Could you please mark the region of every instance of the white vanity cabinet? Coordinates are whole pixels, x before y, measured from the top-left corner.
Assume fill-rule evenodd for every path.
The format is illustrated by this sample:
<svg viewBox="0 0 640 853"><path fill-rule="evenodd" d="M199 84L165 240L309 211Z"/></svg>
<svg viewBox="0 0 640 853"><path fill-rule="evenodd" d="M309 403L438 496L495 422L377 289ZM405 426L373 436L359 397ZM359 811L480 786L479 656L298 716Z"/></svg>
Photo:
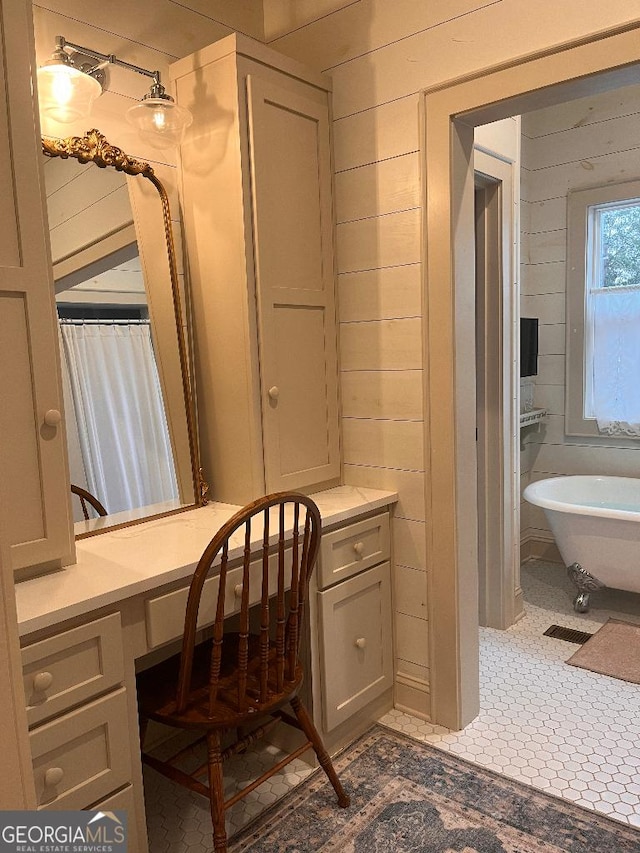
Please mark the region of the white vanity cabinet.
<svg viewBox="0 0 640 853"><path fill-rule="evenodd" d="M62 398L53 285L44 212L39 124L32 94L35 90L33 35L30 5L20 0L13 0L0 6L0 28L5 33L2 41L4 81L0 87L0 114L7 119L0 123L0 283L0 426L0 507L4 533L10 544L13 570L40 564L71 563L73 552L64 429L62 421Z"/></svg>
<svg viewBox="0 0 640 853"><path fill-rule="evenodd" d="M242 505L268 492L337 484L340 477L332 194L330 158L330 80L254 41L236 33L171 66L177 100L190 109L195 117L181 150L181 191L194 311L200 441L204 468L214 499Z"/></svg>
<svg viewBox="0 0 640 853"><path fill-rule="evenodd" d="M26 704L37 805L40 809L91 808L127 810L130 853L147 853L135 673L178 650L183 631L188 589L196 564L214 534L240 507L212 502L204 507L80 541L77 547L78 562L61 572L51 572L15 586L21 649L24 700ZM389 598L389 514L397 493L343 486L313 495L323 521L320 562L311 579L309 630L308 703L328 749L334 752L391 707L391 612ZM237 611L240 591L242 547L230 551L224 614L232 617ZM200 614L203 629L212 622L218 579L215 573L206 580L207 595ZM259 549L263 534L256 526L252 546ZM272 555L272 572L278 574L277 556ZM255 572L261 573L261 560L255 561ZM285 584L289 564L285 560Z"/></svg>
<svg viewBox="0 0 640 853"><path fill-rule="evenodd" d="M319 640L317 664L323 733L329 734L328 743L332 743L331 733L391 690L393 674L389 522L388 511L325 533L322 538L320 562L317 578L316 606Z"/></svg>

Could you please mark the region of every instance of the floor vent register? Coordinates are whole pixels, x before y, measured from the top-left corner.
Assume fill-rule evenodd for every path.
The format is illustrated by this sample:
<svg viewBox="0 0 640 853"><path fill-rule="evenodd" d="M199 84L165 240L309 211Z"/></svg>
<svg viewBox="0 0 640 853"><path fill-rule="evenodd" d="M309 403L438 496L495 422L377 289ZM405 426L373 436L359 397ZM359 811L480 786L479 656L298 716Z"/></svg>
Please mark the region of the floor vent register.
<svg viewBox="0 0 640 853"><path fill-rule="evenodd" d="M594 634L556 625L552 625L544 632L544 636L549 636L553 638L558 639L577 644L585 644Z"/></svg>

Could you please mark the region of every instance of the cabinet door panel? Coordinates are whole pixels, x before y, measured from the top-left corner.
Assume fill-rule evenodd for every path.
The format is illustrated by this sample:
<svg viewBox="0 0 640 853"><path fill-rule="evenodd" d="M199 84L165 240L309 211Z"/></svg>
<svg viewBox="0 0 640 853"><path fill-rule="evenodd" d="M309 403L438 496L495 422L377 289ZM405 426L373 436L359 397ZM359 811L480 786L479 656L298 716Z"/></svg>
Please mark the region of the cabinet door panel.
<svg viewBox="0 0 640 853"><path fill-rule="evenodd" d="M392 646L390 580L390 564L387 562L364 572L317 595L321 622L321 669L323 700L324 729L330 731L392 686Z"/></svg>
<svg viewBox="0 0 640 853"><path fill-rule="evenodd" d="M6 29L0 59L0 98L12 121L0 127L0 220L3 224L0 239L0 363L4 366L0 376L0 470L2 474L0 506L14 569L55 560L70 561L73 548L69 515L70 500L63 424L54 425L55 414L44 421L47 411L61 412L61 393L53 282L49 258L41 185L40 133L32 98L35 82L28 72L34 54L32 30L28 4L15 4L2 23Z"/></svg>
<svg viewBox="0 0 640 853"><path fill-rule="evenodd" d="M262 393L266 491L304 487L339 477L336 327L328 107L251 76L248 80L252 191Z"/></svg>
<svg viewBox="0 0 640 853"><path fill-rule="evenodd" d="M276 331L276 357L274 365L280 395L276 401L268 400L270 417L277 414L278 423L276 464L278 468L273 475L283 477L296 476L301 471L317 471L322 480L320 472L331 465L330 447L327 441L329 413L327 404L325 367L319 355L324 349L325 334L324 309L320 306L273 305L273 320Z"/></svg>

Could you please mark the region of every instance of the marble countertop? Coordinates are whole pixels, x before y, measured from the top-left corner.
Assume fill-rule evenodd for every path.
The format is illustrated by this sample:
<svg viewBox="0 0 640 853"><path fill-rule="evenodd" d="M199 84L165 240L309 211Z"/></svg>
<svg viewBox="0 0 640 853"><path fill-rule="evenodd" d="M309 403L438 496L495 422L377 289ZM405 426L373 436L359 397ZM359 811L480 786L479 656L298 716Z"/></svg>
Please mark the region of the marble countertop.
<svg viewBox="0 0 640 853"><path fill-rule="evenodd" d="M76 542L76 563L59 571L16 583L16 594L19 634L25 635L190 576L204 549L215 533L240 507L213 501L206 506L134 526L112 531ZM345 522L361 514L386 507L397 501L397 493L350 486L341 486L311 495L320 510L324 528ZM230 551L230 557L240 556L241 547L239 542L236 551ZM261 533L256 526L255 541L260 541Z"/></svg>

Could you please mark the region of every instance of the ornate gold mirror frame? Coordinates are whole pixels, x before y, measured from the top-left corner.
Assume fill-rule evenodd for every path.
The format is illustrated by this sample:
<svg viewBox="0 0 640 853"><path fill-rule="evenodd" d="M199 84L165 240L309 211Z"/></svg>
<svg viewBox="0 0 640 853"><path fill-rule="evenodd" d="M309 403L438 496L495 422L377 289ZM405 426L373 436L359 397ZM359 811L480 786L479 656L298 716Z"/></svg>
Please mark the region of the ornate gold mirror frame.
<svg viewBox="0 0 640 853"><path fill-rule="evenodd" d="M130 176L138 176L148 179L157 190L161 203L177 343L177 347L182 378L183 397L190 456L194 499L192 503L162 512L154 513L123 522L109 523L109 516L92 520L88 529L75 535L78 539L183 511L206 504L208 487L200 467L196 425L195 396L192 390L192 375L185 336L175 248L167 191L149 163L132 158L119 148L110 144L98 130L92 128L84 137L54 138L42 138L42 151L49 158L73 158L83 164L93 163L100 168L112 168Z"/></svg>

